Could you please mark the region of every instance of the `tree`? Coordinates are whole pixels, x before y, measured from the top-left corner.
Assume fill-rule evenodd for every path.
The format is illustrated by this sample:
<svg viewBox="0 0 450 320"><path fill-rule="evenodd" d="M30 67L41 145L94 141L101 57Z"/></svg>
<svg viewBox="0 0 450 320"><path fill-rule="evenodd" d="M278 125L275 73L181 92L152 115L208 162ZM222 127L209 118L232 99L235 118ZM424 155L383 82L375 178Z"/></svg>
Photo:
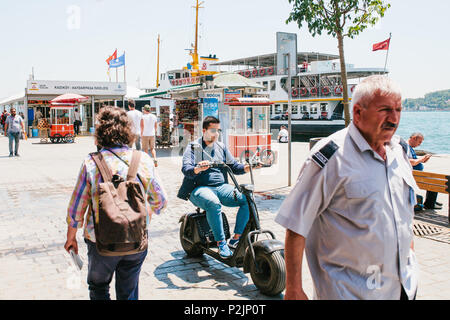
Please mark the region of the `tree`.
<svg viewBox="0 0 450 320"><path fill-rule="evenodd" d="M369 26L374 25L383 17L390 4L382 0L287 0L293 4L293 10L285 23L296 22L300 29L305 22L307 24L309 31L313 36L321 35L324 30L338 40L338 45L340 60L342 84L343 86L343 99L345 119L345 125L349 126L350 120L347 74L346 69L344 51L344 38L348 37L352 39Z"/></svg>

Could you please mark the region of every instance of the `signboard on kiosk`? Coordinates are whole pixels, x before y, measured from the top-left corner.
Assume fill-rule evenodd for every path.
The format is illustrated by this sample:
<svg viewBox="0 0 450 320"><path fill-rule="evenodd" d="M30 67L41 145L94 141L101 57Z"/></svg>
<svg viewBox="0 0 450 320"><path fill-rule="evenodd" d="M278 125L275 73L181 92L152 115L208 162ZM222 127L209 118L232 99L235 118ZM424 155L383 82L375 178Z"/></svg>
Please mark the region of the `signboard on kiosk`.
<svg viewBox="0 0 450 320"><path fill-rule="evenodd" d="M216 98L204 98L203 101L203 119L208 116L212 116L218 118L219 118L219 112L218 99Z"/></svg>
<svg viewBox="0 0 450 320"><path fill-rule="evenodd" d="M126 83L122 82L97 82L75 81L59 81L37 80L27 80L27 93L32 95L36 94L40 95L45 94L49 94L53 95L58 94L73 93L83 95L110 95L115 96L126 95L127 92Z"/></svg>
<svg viewBox="0 0 450 320"><path fill-rule="evenodd" d="M224 101L226 102L230 101L235 98L236 99L241 97L241 91L239 90L233 90L225 89L224 92Z"/></svg>

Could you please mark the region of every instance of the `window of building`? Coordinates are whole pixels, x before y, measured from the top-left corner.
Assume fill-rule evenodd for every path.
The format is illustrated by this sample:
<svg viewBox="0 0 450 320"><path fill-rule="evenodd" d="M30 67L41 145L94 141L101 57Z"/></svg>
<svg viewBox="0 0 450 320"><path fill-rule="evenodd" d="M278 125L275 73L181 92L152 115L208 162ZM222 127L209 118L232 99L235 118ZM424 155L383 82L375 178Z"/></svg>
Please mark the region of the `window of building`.
<svg viewBox="0 0 450 320"><path fill-rule="evenodd" d="M275 91L276 89L276 82L275 80L271 80L270 83L270 89L271 91Z"/></svg>

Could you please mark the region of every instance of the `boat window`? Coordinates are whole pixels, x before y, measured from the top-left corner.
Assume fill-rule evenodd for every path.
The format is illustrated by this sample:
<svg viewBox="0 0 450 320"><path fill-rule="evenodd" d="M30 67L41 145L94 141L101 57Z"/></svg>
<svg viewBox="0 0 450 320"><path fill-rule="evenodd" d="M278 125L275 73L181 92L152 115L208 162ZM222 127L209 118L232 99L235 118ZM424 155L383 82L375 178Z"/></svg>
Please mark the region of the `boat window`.
<svg viewBox="0 0 450 320"><path fill-rule="evenodd" d="M263 85L265 89L264 90L264 91L268 91L268 81L263 81Z"/></svg>
<svg viewBox="0 0 450 320"><path fill-rule="evenodd" d="M180 79L181 76L180 73L175 73L175 79Z"/></svg>
<svg viewBox="0 0 450 320"><path fill-rule="evenodd" d="M283 114L287 112L288 110L288 104L283 104Z"/></svg>
<svg viewBox="0 0 450 320"><path fill-rule="evenodd" d="M317 114L318 112L318 104L312 104L310 108L310 114Z"/></svg>
<svg viewBox="0 0 450 320"><path fill-rule="evenodd" d="M273 105L270 105L270 115L274 114L273 109Z"/></svg>
<svg viewBox="0 0 450 320"><path fill-rule="evenodd" d="M270 81L270 89L271 91L275 91L276 89L276 82L277 81L274 80Z"/></svg>
<svg viewBox="0 0 450 320"><path fill-rule="evenodd" d="M299 106L297 105L292 105L292 114L298 114L298 110Z"/></svg>
<svg viewBox="0 0 450 320"><path fill-rule="evenodd" d="M320 111L323 112L327 112L328 110L328 104L326 103L321 103L320 106Z"/></svg>
<svg viewBox="0 0 450 320"><path fill-rule="evenodd" d="M307 105L302 105L301 108L301 112L303 113L308 112L308 110Z"/></svg>
<svg viewBox="0 0 450 320"><path fill-rule="evenodd" d="M275 107L275 114L280 114L282 112L281 107L281 105L280 104L276 104Z"/></svg>

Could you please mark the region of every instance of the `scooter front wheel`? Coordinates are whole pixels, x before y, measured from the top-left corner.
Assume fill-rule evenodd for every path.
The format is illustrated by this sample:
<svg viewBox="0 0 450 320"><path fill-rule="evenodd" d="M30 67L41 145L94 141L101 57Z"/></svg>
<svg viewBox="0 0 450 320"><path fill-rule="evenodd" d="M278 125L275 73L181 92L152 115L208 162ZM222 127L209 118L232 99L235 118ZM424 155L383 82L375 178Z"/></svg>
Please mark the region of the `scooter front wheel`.
<svg viewBox="0 0 450 320"><path fill-rule="evenodd" d="M193 244L185 239L186 237L192 239L192 230L191 230L189 225L186 226L186 220L181 223L179 235L181 244L183 249L189 257L198 257L202 256L204 252L203 248L199 245L197 244Z"/></svg>
<svg viewBox="0 0 450 320"><path fill-rule="evenodd" d="M273 296L280 294L285 288L286 275L284 259L280 251L275 251L271 253L267 253L262 250L255 251L255 258L258 269L254 262L250 264L250 274L254 284L264 295Z"/></svg>

